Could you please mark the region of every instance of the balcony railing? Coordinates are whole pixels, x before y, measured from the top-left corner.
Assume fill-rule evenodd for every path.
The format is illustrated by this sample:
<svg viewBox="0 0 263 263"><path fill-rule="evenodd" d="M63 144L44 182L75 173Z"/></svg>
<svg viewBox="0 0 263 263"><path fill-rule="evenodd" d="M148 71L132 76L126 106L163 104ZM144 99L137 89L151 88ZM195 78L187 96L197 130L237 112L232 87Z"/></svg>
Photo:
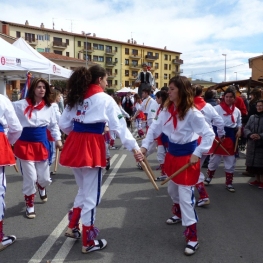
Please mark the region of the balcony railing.
<svg viewBox="0 0 263 263"><path fill-rule="evenodd" d="M107 49L109 50L106 49L105 51L105 55L107 55L114 56L116 53L116 51L111 50Z"/></svg>
<svg viewBox="0 0 263 263"><path fill-rule="evenodd" d="M158 56L148 55L147 56L146 54L145 59L149 61L153 61L158 59Z"/></svg>
<svg viewBox="0 0 263 263"><path fill-rule="evenodd" d="M139 70L142 68L137 64L131 64L130 67L132 69Z"/></svg>
<svg viewBox="0 0 263 263"><path fill-rule="evenodd" d="M38 40L34 40L29 38L28 39L24 39L31 45L34 46L38 44Z"/></svg>
<svg viewBox="0 0 263 263"><path fill-rule="evenodd" d="M175 59L174 58L173 63L179 65L183 64L183 60L179 59Z"/></svg>
<svg viewBox="0 0 263 263"><path fill-rule="evenodd" d="M69 44L58 41L53 41L53 47L60 48L64 48L62 49L67 48L68 45Z"/></svg>
<svg viewBox="0 0 263 263"><path fill-rule="evenodd" d="M86 53L92 53L94 50L94 48L90 46L89 45L86 49L85 44L84 47L81 51L84 53L88 52Z"/></svg>
<svg viewBox="0 0 263 263"><path fill-rule="evenodd" d="M140 58L142 57L137 54L135 54L131 52L129 56L130 58L135 59L142 59Z"/></svg>
<svg viewBox="0 0 263 263"><path fill-rule="evenodd" d="M137 78L137 75L133 74L135 75L130 76L129 79L134 80L138 79Z"/></svg>
<svg viewBox="0 0 263 263"><path fill-rule="evenodd" d="M179 69L181 70L173 70L172 73L179 74L183 73L183 69Z"/></svg>
<svg viewBox="0 0 263 263"><path fill-rule="evenodd" d="M116 65L117 63L117 61L113 62L114 61L106 61L105 64L106 62L106 66L112 67Z"/></svg>
<svg viewBox="0 0 263 263"><path fill-rule="evenodd" d="M116 77L116 73L112 74L113 73L107 73L108 77L108 79L112 79Z"/></svg>

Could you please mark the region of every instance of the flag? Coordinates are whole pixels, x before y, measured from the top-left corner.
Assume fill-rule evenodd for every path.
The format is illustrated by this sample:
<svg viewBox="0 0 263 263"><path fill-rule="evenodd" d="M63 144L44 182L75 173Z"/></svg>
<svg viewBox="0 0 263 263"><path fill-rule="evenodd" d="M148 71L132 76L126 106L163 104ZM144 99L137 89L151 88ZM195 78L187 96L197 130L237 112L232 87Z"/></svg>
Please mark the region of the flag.
<svg viewBox="0 0 263 263"><path fill-rule="evenodd" d="M27 74L27 77L24 87L21 92L21 98L24 99L27 97L27 94L30 86L32 75L29 71Z"/></svg>

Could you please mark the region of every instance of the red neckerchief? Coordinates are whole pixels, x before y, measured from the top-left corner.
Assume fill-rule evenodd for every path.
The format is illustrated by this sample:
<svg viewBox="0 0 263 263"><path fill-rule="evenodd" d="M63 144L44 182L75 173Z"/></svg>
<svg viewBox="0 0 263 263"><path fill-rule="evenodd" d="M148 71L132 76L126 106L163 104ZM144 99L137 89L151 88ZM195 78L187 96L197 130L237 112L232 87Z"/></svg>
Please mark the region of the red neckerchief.
<svg viewBox="0 0 263 263"><path fill-rule="evenodd" d="M160 106L157 111L156 115L158 116L161 110L163 109L162 106Z"/></svg>
<svg viewBox="0 0 263 263"><path fill-rule="evenodd" d="M177 116L175 116L179 113L178 112L175 108L174 104L171 104L168 109L168 111L171 115L169 119L168 119L164 125L167 123L173 118L174 129L176 129L177 125Z"/></svg>
<svg viewBox="0 0 263 263"><path fill-rule="evenodd" d="M91 84L90 84L84 96L84 99L86 99L100 92L103 92L103 90L99 85Z"/></svg>
<svg viewBox="0 0 263 263"><path fill-rule="evenodd" d="M196 108L200 111L206 104L206 103L202 97L194 97L194 104Z"/></svg>
<svg viewBox="0 0 263 263"><path fill-rule="evenodd" d="M29 119L31 119L33 110L36 109L36 110L40 110L46 105L44 100L41 101L37 106L33 105L30 99L28 97L26 100L29 105L26 108L24 112L24 116L25 115L29 112Z"/></svg>
<svg viewBox="0 0 263 263"><path fill-rule="evenodd" d="M235 105L233 103L232 108L232 110L225 102L221 102L220 105L225 112L227 113L222 115L226 116L231 115L231 119L233 123L235 123L235 119L234 118L233 113L235 109Z"/></svg>

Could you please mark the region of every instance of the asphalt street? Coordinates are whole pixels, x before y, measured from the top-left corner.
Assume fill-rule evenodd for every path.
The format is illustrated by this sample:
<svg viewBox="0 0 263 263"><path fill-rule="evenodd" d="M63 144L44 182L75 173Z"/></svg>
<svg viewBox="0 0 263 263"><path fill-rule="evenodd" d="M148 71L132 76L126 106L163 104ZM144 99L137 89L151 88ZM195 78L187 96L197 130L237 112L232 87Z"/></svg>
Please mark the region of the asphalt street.
<svg viewBox="0 0 263 263"><path fill-rule="evenodd" d="M238 158L234 182L236 193L229 193L224 186L224 175L222 162L215 177L207 188L211 201L209 206L202 208L195 208L199 217L198 228L198 235L200 246L195 255L188 257L184 255L185 241L183 235L184 228L180 224L174 225L168 225L164 222L171 216L171 200L167 194L167 185L161 186L159 191L155 190L142 170L138 169L131 153L121 147L119 150L111 150L112 161L110 170L106 172L103 177L102 200L97 210L96 225L100 230L99 238L104 238L108 241L108 245L104 250L86 254L81 253L81 240L77 241L65 237L64 233L68 223L67 212L72 206L77 189L73 175L70 169L59 167L57 174L52 177L53 182L48 188L48 202L43 204L37 193L35 206L36 218L30 220L25 217L25 206L22 191L22 176L11 167L7 168L7 177L6 212L4 222L4 234L12 234L17 236L17 242L0 253L0 263L27 262L52 262L126 263L142 263L199 262L206 263L210 262L221 263L225 262L246 263L263 263L262 235L263 229L263 190L248 185L250 178L243 175L245 159L243 154ZM148 159L157 177L160 173L154 169L158 166L154 153ZM121 146L117 139L116 145Z"/></svg>

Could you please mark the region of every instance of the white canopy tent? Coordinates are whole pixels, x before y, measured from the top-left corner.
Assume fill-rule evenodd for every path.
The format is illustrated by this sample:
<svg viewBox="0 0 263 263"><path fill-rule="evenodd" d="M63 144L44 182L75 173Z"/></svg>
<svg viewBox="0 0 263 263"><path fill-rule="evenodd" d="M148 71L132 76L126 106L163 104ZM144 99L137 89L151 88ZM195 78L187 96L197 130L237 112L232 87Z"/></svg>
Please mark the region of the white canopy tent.
<svg viewBox="0 0 263 263"><path fill-rule="evenodd" d="M118 92L116 93L127 92L125 93L130 92L131 92L131 89L128 87L123 87L123 88L115 92Z"/></svg>
<svg viewBox="0 0 263 263"><path fill-rule="evenodd" d="M49 70L49 65L46 61L38 59L24 52L13 46L1 38L0 39L0 94L6 94L5 81L9 80L26 79L26 75L29 70L32 74L36 74L42 77L41 72L45 72ZM47 75L45 73L45 78Z"/></svg>
<svg viewBox="0 0 263 263"><path fill-rule="evenodd" d="M40 60L44 61L49 64L49 68L47 72L42 72L49 75L49 80L52 79L68 79L72 73L72 70L69 70L51 61L42 55L36 50L29 45L23 38L19 38L13 43L13 47L14 46Z"/></svg>

